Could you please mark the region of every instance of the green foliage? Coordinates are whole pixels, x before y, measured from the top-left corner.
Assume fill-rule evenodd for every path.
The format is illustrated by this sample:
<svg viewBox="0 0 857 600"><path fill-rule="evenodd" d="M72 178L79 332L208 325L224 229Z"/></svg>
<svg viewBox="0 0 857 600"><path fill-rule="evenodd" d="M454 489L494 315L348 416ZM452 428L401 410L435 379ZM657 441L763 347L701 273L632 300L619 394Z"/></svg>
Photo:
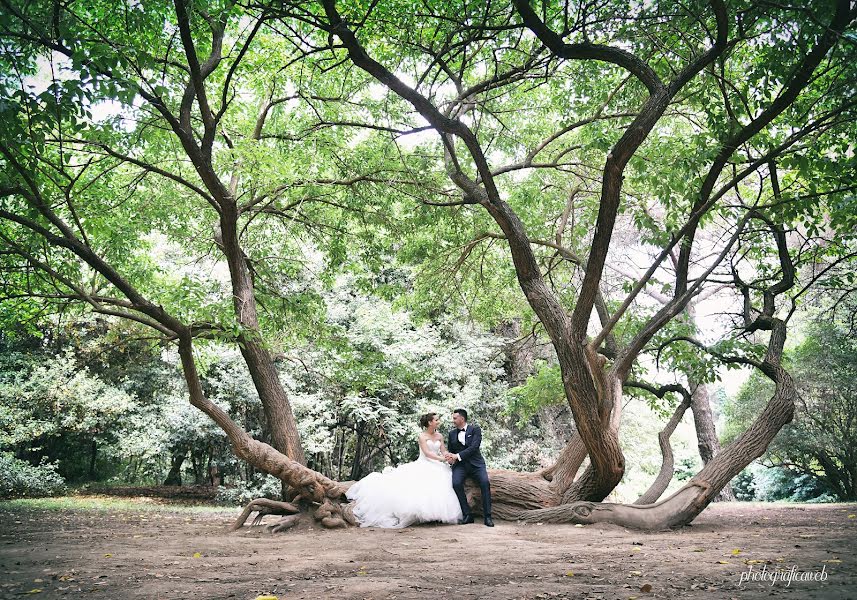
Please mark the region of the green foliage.
<svg viewBox="0 0 857 600"><path fill-rule="evenodd" d="M120 327L103 327L84 322L69 328L58 336L62 353L53 354L46 345L4 340L5 351L0 357L0 444L34 464L46 459L56 463L59 473L72 482L99 480L149 484L162 482L171 457L179 449L191 454L197 482L207 478L206 463L214 445L222 455L230 455L221 430L188 404L182 376L174 364L162 360L160 349L123 337L131 333Z"/></svg>
<svg viewBox="0 0 857 600"><path fill-rule="evenodd" d="M681 460L674 468L675 474L675 478L679 481L688 481L697 473L700 467L700 459L693 457L689 457Z"/></svg>
<svg viewBox="0 0 857 600"><path fill-rule="evenodd" d="M110 447L116 443L126 420L136 408L135 399L122 390L111 385L82 366L70 348L56 357L45 353L10 353L3 358L0 367L0 448L15 448L18 455L32 457L37 464L42 456L57 462L59 471L67 479L78 480L93 476L99 465L108 469L111 455L102 453L98 464L93 453L100 447Z"/></svg>
<svg viewBox="0 0 857 600"><path fill-rule="evenodd" d="M261 474L248 481L240 481L238 486L222 486L218 488L215 501L219 504L230 506L243 506L255 499L264 497L276 500L280 500L282 496L282 481L270 475Z"/></svg>
<svg viewBox="0 0 857 600"><path fill-rule="evenodd" d="M329 340L320 340L286 355L282 370L311 467L338 479L356 478L390 463L397 464L417 458L418 417L427 412L438 412L445 432L454 409L463 406L484 429L483 451L491 464L507 464L508 455L538 433L532 431L521 437L509 436L504 409L506 387L498 357L503 340L455 319L418 323L411 315L384 301L360 293L353 278L344 277L325 295ZM520 460L532 461L532 452L522 454Z"/></svg>
<svg viewBox="0 0 857 600"><path fill-rule="evenodd" d="M127 394L108 385L97 377L91 376L85 368L81 368L72 353L69 351L40 365L31 365L32 371L18 371L17 377L0 383L0 394L3 398L3 418L0 433L0 444L6 446L41 440L66 434L96 439L118 422L133 407L133 401Z"/></svg>
<svg viewBox="0 0 857 600"><path fill-rule="evenodd" d="M66 491L65 481L57 471L57 465L43 461L36 465L17 458L10 452L0 451L0 499L41 497L60 495Z"/></svg>
<svg viewBox="0 0 857 600"><path fill-rule="evenodd" d="M830 488L822 478L810 473L802 473L791 469L775 467L769 470L763 485L757 495L759 500L774 501L803 502L815 503L836 502L838 499L835 491Z"/></svg>
<svg viewBox="0 0 857 600"><path fill-rule="evenodd" d="M755 478L751 469L744 469L731 482L732 489L737 500L749 502L757 499L757 492Z"/></svg>
<svg viewBox="0 0 857 600"><path fill-rule="evenodd" d="M518 416L521 421L528 420L543 407L560 405L567 402L564 391L559 366L549 364L545 361L540 361L535 374L529 377L524 385L509 389L509 412Z"/></svg>

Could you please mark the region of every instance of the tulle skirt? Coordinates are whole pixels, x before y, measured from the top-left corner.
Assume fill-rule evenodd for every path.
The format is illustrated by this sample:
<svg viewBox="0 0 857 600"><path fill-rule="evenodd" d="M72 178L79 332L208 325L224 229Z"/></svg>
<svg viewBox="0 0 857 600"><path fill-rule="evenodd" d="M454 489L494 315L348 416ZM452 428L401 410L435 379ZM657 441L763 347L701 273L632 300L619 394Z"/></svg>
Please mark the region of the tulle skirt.
<svg viewBox="0 0 857 600"><path fill-rule="evenodd" d="M426 522L456 523L462 516L460 505L452 487L452 470L448 464L421 458L414 462L403 464L396 468L386 467L382 473L371 473L353 485L347 492L347 499L356 501L353 513L362 527L403 528L417 523Z"/></svg>

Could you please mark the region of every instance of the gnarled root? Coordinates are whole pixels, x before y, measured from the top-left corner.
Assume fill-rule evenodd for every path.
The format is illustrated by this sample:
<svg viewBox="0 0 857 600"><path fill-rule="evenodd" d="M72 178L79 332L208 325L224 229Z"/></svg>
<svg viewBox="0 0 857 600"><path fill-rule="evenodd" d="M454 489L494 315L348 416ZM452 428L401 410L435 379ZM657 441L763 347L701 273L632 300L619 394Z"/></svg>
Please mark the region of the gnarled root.
<svg viewBox="0 0 857 600"><path fill-rule="evenodd" d="M350 525L356 525L357 522L353 515L350 504L343 505L343 504L326 500L315 510L314 517L321 525L327 528L333 528L346 527Z"/></svg>
<svg viewBox="0 0 857 600"><path fill-rule="evenodd" d="M707 503L707 496L710 492L710 486L703 481L693 480L668 498L657 503L645 505L630 505L606 503L578 502L542 509L528 511L520 516L519 520L530 523L540 522L590 524L604 522L641 530L659 530L679 527L685 524L700 512L700 503Z"/></svg>
<svg viewBox="0 0 857 600"><path fill-rule="evenodd" d="M252 525L259 525L263 517L270 514L285 515L293 515L301 512L301 509L293 503L276 501L266 498L259 498L252 501L245 507L240 515L230 528L230 531L235 531L241 528L252 513L257 512Z"/></svg>
<svg viewBox="0 0 857 600"><path fill-rule="evenodd" d="M288 530L297 524L303 516L302 514L294 514L282 518L267 527L267 531L272 534Z"/></svg>

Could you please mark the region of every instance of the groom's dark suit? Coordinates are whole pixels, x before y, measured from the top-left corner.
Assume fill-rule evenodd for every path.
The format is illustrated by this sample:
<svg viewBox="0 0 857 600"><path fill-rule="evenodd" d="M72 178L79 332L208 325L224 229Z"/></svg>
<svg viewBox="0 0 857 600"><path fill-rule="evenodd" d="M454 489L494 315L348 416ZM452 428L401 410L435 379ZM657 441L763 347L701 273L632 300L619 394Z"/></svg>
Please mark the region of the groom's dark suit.
<svg viewBox="0 0 857 600"><path fill-rule="evenodd" d="M478 425L467 423L466 427L464 444L460 443L458 437L459 429L453 427L448 434L448 451L453 454L458 454L461 459L452 464L452 477L453 487L459 501L464 518L468 518L471 514L464 490L465 479L469 477L477 481L480 487L483 507L483 516L487 519L491 519L491 505L490 486L485 462L480 452L481 438L481 430Z"/></svg>

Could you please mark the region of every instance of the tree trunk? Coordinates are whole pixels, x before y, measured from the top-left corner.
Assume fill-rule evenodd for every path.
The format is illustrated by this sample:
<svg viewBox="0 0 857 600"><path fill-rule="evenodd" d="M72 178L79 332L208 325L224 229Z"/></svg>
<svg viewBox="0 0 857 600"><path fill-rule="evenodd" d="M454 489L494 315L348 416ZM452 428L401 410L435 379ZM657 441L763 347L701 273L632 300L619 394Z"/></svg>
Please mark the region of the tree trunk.
<svg viewBox="0 0 857 600"><path fill-rule="evenodd" d="M240 348L255 386L260 396L265 416L271 434L272 446L304 465L306 460L296 423L287 395L280 380L273 360L269 352L258 342L249 340L242 340Z"/></svg>
<svg viewBox="0 0 857 600"><path fill-rule="evenodd" d="M765 371L775 382L775 393L761 413L749 428L719 453L686 485L671 496L655 504L641 505L623 505L607 503L579 502L530 511L520 516L521 520L528 522L568 522L586 524L600 522L608 522L639 529L655 530L679 527L688 524L714 500L720 490L749 464L763 454L780 429L792 419L797 395L793 380L787 372L779 366L778 357L774 364L767 361L763 366ZM785 325L781 324L772 331L772 338L777 337L782 340L770 342L770 346L777 346L780 354L785 336Z"/></svg>
<svg viewBox="0 0 857 600"><path fill-rule="evenodd" d="M94 438L91 443L91 447L89 469L89 479L95 481L96 471L97 447L97 443Z"/></svg>
<svg viewBox="0 0 857 600"><path fill-rule="evenodd" d="M559 354L565 392L574 416L578 432L583 442L590 460L589 466L579 478L563 494L565 500L585 500L599 502L609 495L621 480L625 470L624 458L619 441L619 421L621 413L621 382L615 374L605 372L604 365L606 359L588 348L571 344L556 347Z"/></svg>
<svg viewBox="0 0 857 600"><path fill-rule="evenodd" d="M362 465L363 443L364 434L362 427L358 425L357 430L357 435L350 474L350 480L355 481L360 480L362 473Z"/></svg>
<svg viewBox="0 0 857 600"><path fill-rule="evenodd" d="M578 432L575 430L574 434L565 447L555 463L555 464L539 473L542 477L551 482L554 490L559 494L564 493L573 483L577 474L587 455L586 448Z"/></svg>
<svg viewBox="0 0 857 600"><path fill-rule="evenodd" d="M165 480L163 485L168 486L182 486L181 473L181 468L187 456L187 450L183 451L177 451L173 453L170 470Z"/></svg>
<svg viewBox="0 0 857 600"><path fill-rule="evenodd" d="M237 232L238 214L234 199L224 197L220 225L220 241L229 268L233 294L233 304L237 319L243 329L239 337L240 351L248 367L252 380L261 400L270 432L273 447L302 464L307 464L296 422L287 395L279 378L273 358L262 343L254 293L254 284L245 254L240 245Z"/></svg>
<svg viewBox="0 0 857 600"><path fill-rule="evenodd" d="M698 443L699 453L704 465L707 465L720 450L720 444L716 432L710 404L710 399L707 386L703 384L695 385L695 381L689 381L691 387L694 391L691 405ZM727 484L717 496L716 501L734 501L735 497L730 484Z"/></svg>
<svg viewBox="0 0 857 600"><path fill-rule="evenodd" d="M191 451L191 464L194 476L194 485L204 485L206 477L205 470L202 458L195 453Z"/></svg>
<svg viewBox="0 0 857 600"><path fill-rule="evenodd" d="M509 387L523 386L534 370L535 357L535 338L530 334L521 340L521 321L519 317L509 320L503 321L494 328L494 333L510 340L504 346L505 361L503 365Z"/></svg>
<svg viewBox="0 0 857 600"><path fill-rule="evenodd" d="M720 443L717 435L711 408L709 391L706 385L689 377L688 382L694 392L691 405L697 437L699 454L705 467L711 460L720 450ZM716 501L736 501L731 484L727 484L717 496ZM696 306L694 302L689 302L686 311L689 318L696 324Z"/></svg>
<svg viewBox="0 0 857 600"><path fill-rule="evenodd" d="M651 504L657 501L666 489L674 475L674 458L670 443L670 438L691 403L687 399L683 399L677 407L668 423L658 435L659 443L662 454L662 464L658 474L648 490L633 503L639 505Z"/></svg>
<svg viewBox="0 0 857 600"><path fill-rule="evenodd" d="M349 505L342 503L348 485L339 483L313 471L267 444L254 439L244 430L237 425L225 411L205 397L193 357L193 346L189 331L179 332L179 354L191 404L206 414L225 432L233 447L236 457L278 478L296 493L291 500L293 504L304 506L313 511L313 516L322 526L330 528L357 524Z"/></svg>

